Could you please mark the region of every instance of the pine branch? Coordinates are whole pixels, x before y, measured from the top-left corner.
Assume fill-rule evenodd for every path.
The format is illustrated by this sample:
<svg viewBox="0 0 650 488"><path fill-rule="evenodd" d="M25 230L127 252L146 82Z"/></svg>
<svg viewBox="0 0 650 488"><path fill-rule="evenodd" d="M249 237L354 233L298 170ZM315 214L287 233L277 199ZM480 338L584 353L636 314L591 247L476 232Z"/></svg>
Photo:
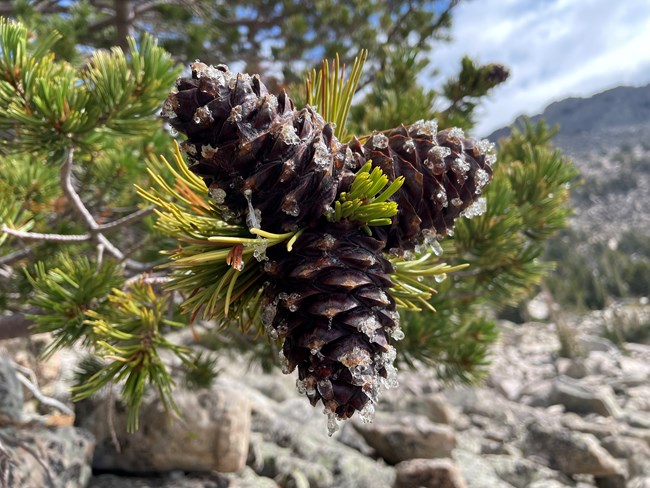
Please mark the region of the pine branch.
<svg viewBox="0 0 650 488"><path fill-rule="evenodd" d="M154 206L150 206L139 210L131 214L111 222L105 224L101 224L97 226L97 230L101 231L112 230L116 229L129 224L139 221L148 216L152 214L154 210Z"/></svg>
<svg viewBox="0 0 650 488"><path fill-rule="evenodd" d="M92 234L68 235L44 233L28 232L12 229L3 224L0 230L5 233L24 240L32 240L65 243L75 243L92 240Z"/></svg>

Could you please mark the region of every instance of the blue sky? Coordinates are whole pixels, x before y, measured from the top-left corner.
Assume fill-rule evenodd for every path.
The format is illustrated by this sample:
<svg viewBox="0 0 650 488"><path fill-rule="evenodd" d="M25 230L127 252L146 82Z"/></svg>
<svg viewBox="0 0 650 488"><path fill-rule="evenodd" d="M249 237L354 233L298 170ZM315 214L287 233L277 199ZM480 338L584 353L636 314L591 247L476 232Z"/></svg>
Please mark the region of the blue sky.
<svg viewBox="0 0 650 488"><path fill-rule="evenodd" d="M509 67L512 75L507 82L493 91L478 113L475 135L482 136L513 121L516 116L523 114L534 115L541 112L549 103L571 96L586 97L619 85L641 86L650 83L650 0L467 0L459 5L453 16L452 43L434 48L432 64L446 77L457 71L462 55L467 54L481 63L500 62Z"/></svg>

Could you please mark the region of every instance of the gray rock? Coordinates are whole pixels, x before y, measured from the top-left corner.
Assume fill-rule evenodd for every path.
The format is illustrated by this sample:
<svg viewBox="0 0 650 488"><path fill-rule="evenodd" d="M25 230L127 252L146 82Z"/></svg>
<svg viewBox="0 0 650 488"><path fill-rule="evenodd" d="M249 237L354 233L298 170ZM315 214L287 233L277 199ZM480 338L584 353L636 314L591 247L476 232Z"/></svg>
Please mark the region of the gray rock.
<svg viewBox="0 0 650 488"><path fill-rule="evenodd" d="M610 416L617 417L621 415L621 410L616 401L613 391L606 385L596 388L581 381L565 376L559 376L554 383L554 390L551 395L552 402L564 405L567 410L581 414L595 413L604 416Z"/></svg>
<svg viewBox="0 0 650 488"><path fill-rule="evenodd" d="M268 411L264 417L254 418L253 429L258 432L264 442L287 448L286 453L319 466L333 474L334 478L331 488L391 488L395 479L395 469L365 456L356 450L336 441L336 436L328 437L326 430L326 417L303 401L299 410L304 409L304 412L296 412L295 418L290 412ZM312 417L306 421L299 420L306 417L306 412L311 412Z"/></svg>
<svg viewBox="0 0 650 488"><path fill-rule="evenodd" d="M91 476L91 462L94 445L94 440L91 434L85 430L68 426L51 428L35 425L23 428L11 427L0 428L0 461L6 461L0 463L0 469L5 469L5 473L0 473L0 485L2 485L3 475L6 480L6 487L35 488L51 487L56 488L76 488L86 486Z"/></svg>
<svg viewBox="0 0 650 488"><path fill-rule="evenodd" d="M650 446L643 440L631 437L617 435L604 438L601 442L602 446L614 457L622 459L626 461L630 477L643 476L650 476Z"/></svg>
<svg viewBox="0 0 650 488"><path fill-rule="evenodd" d="M600 439L619 433L623 431L623 425L611 417L601 417L593 416L590 418L584 418L574 413L569 412L563 415L560 419L561 424L566 428L573 431L591 434Z"/></svg>
<svg viewBox="0 0 650 488"><path fill-rule="evenodd" d="M240 472L224 474L215 472L208 474L185 474L181 472L173 472L165 476L146 477L124 477L111 474L105 474L93 477L90 481L88 488L278 488L278 484L274 480L256 475L250 468L246 467Z"/></svg>
<svg viewBox="0 0 650 488"><path fill-rule="evenodd" d="M595 483L598 488L627 488L626 476L619 474L615 475L599 477L594 478Z"/></svg>
<svg viewBox="0 0 650 488"><path fill-rule="evenodd" d="M425 416L434 423L452 424L458 414L443 395L439 393L427 393L425 394L396 396L392 401L381 404L382 411L398 411ZM386 408L383 408L385 404Z"/></svg>
<svg viewBox="0 0 650 488"><path fill-rule="evenodd" d="M512 488L512 485L502 480L496 473L495 469L490 463L486 461L482 455L460 449L454 450L454 458L466 483L469 488Z"/></svg>
<svg viewBox="0 0 650 488"><path fill-rule="evenodd" d="M489 455L484 457L494 468L497 475L504 481L517 488L526 488L536 481L547 480L553 480L565 483L570 484L571 480L565 476L544 466L527 459L503 455Z"/></svg>
<svg viewBox="0 0 650 488"><path fill-rule="evenodd" d="M523 444L523 450L526 457L535 456L545 462L550 468L558 470L568 475L579 474L590 474L596 476L605 476L622 474L623 470L619 464L599 443L593 435L572 432L554 423L549 419L545 422L533 422L528 427L528 433Z"/></svg>
<svg viewBox="0 0 650 488"><path fill-rule="evenodd" d="M280 447L274 444L266 442L262 442L259 452L262 458L261 460L253 459L249 456L249 463L255 464L257 474L276 480L282 486L289 486L292 482L295 486L298 479L304 479L311 488L324 488L334 486L334 476L328 469L321 465L298 458L290 449Z"/></svg>
<svg viewBox="0 0 650 488"><path fill-rule="evenodd" d="M650 477L637 477L639 478L634 478L630 480L629 480L627 488L650 488Z"/></svg>
<svg viewBox="0 0 650 488"><path fill-rule="evenodd" d="M354 423L355 427L363 436L368 444L375 449L378 454L389 463L394 464L410 459L421 458L441 458L450 457L452 449L456 446L455 434L452 428L443 424L435 424L431 422L424 416L406 415L395 418L391 418L387 416L378 416L372 424Z"/></svg>
<svg viewBox="0 0 650 488"><path fill-rule="evenodd" d="M20 420L22 416L23 400L23 395L22 386L17 378L15 370L11 364L10 359L0 354L0 417L11 420Z"/></svg>
<svg viewBox="0 0 650 488"><path fill-rule="evenodd" d="M132 434L126 433L126 411L120 406L116 405L113 422L120 447L120 452L115 451L108 422L107 401L101 399L93 400L79 406L77 414L77 423L95 434L97 443L93 464L93 468L105 470L121 470L129 472L165 472L174 470L231 472L241 470L246 462L250 430L250 401L240 391L215 388L211 390L192 392L178 388L174 392L174 399L183 417L178 419L167 414L157 396L148 398L142 405L138 431Z"/></svg>
<svg viewBox="0 0 650 488"><path fill-rule="evenodd" d="M396 479L394 488L465 488L467 487L457 467L451 459L411 459L413 460L403 461L396 466Z"/></svg>

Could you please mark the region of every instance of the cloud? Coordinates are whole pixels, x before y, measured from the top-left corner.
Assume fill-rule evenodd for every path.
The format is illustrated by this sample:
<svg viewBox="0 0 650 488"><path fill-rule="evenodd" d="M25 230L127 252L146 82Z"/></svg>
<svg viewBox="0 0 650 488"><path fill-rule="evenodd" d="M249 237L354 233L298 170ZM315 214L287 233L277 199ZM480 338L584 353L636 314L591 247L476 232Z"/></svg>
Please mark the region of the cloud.
<svg viewBox="0 0 650 488"><path fill-rule="evenodd" d="M616 2L608 0L469 0L460 4L455 13L452 30L453 43L437 47L432 55L432 65L441 71L441 80L457 72L460 58L466 54L481 63L498 62L506 65L511 71L511 79L495 90L478 112L477 135L486 135L493 130L510 123L520 114L534 115L541 112L549 103L571 96L589 96L612 87L622 85L644 85L650 82L650 2L639 0Z"/></svg>

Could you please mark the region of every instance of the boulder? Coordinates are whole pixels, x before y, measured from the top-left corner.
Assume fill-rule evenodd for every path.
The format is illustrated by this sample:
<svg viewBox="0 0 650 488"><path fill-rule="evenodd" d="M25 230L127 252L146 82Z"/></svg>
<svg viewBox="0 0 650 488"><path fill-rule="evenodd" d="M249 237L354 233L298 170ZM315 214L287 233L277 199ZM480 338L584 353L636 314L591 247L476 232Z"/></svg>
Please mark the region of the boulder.
<svg viewBox="0 0 650 488"><path fill-rule="evenodd" d="M393 488L465 488L467 487L455 463L450 459L413 459L399 463L396 467L396 480Z"/></svg>
<svg viewBox="0 0 650 488"><path fill-rule="evenodd" d="M178 418L166 413L158 397L153 396L144 401L140 412L139 429L131 434L126 432L127 411L119 404L114 407L113 422L115 432L120 448L118 453L113 443L111 430L108 421L108 402L104 399L96 399L79 404L77 411L77 423L91 431L98 439L92 467L102 470L119 470L134 473L164 472L176 470L233 472L243 469L247 458L250 430L250 403L247 397L237 390L214 387L212 389L196 392L177 388L174 392L174 399L183 417Z"/></svg>
<svg viewBox="0 0 650 488"><path fill-rule="evenodd" d="M568 475L581 474L590 474L596 476L606 476L623 474L623 470L619 463L602 447L594 435L573 432L562 427L548 419L545 421L532 422L528 427L528 433L523 444L523 450L526 457L535 456L544 461L547 466L560 471Z"/></svg>
<svg viewBox="0 0 650 488"><path fill-rule="evenodd" d="M640 439L621 435L614 435L602 439L601 444L612 456L626 461L630 477L645 476L650 476L650 447L647 443Z"/></svg>
<svg viewBox="0 0 650 488"><path fill-rule="evenodd" d="M567 411L583 414L595 413L602 416L620 417L621 411L611 387L603 385L597 388L583 382L567 376L559 376L554 383L554 389L551 394L552 402L564 405Z"/></svg>
<svg viewBox="0 0 650 488"><path fill-rule="evenodd" d="M354 423L355 427L363 436L368 444L375 449L378 455L392 465L409 459L422 458L441 458L450 457L452 449L456 446L454 430L447 425L433 423L423 416L413 415L405 415L397 417L390 417L382 415L377 417L372 424Z"/></svg>
<svg viewBox="0 0 650 488"><path fill-rule="evenodd" d="M69 426L49 427L34 424L27 427L7 426L0 429L0 486L27 488L53 487L58 488L76 488L86 486L92 474L91 462L94 445L94 440L91 434L85 430ZM7 482L2 484L3 478Z"/></svg>

